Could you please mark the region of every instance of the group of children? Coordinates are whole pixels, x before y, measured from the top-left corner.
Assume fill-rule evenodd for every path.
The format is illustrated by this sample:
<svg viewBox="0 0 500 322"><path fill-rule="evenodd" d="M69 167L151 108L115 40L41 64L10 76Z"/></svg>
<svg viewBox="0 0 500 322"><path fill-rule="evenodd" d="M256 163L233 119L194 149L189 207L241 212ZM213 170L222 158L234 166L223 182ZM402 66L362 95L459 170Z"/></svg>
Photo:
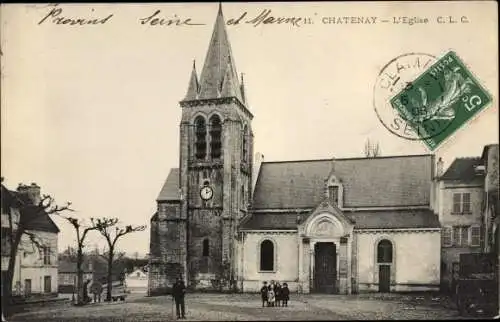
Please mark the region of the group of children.
<svg viewBox="0 0 500 322"><path fill-rule="evenodd" d="M269 285L267 285L267 282L263 282L263 285L260 291L262 300L262 307L269 306L267 307L281 306L288 307L289 295L290 291L289 291L287 283L283 283L282 287L279 282L275 283L273 280Z"/></svg>

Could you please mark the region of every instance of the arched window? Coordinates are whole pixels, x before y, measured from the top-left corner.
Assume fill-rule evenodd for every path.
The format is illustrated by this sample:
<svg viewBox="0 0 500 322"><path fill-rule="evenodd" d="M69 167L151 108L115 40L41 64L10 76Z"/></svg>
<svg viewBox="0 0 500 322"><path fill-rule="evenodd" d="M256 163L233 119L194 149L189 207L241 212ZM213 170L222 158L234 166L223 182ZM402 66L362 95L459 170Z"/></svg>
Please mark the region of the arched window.
<svg viewBox="0 0 500 322"><path fill-rule="evenodd" d="M335 185L332 185L328 187L328 191L329 197L332 203L336 205L339 205L339 186Z"/></svg>
<svg viewBox="0 0 500 322"><path fill-rule="evenodd" d="M206 150L207 146L206 141L206 127L205 120L202 116L198 116L195 121L195 155L196 159L201 160L205 159L206 155Z"/></svg>
<svg viewBox="0 0 500 322"><path fill-rule="evenodd" d="M211 150L211 155L212 159L219 159L221 156L221 150L222 146L221 137L222 129L221 122L220 118L216 115L214 115L210 118L210 122Z"/></svg>
<svg viewBox="0 0 500 322"><path fill-rule="evenodd" d="M393 254L393 250L391 241L384 239L379 242L377 248L377 262L380 263L392 263Z"/></svg>
<svg viewBox="0 0 500 322"><path fill-rule="evenodd" d="M209 241L208 239L204 239L203 241L203 245L202 256L209 256Z"/></svg>
<svg viewBox="0 0 500 322"><path fill-rule="evenodd" d="M260 270L263 271L274 271L274 245L272 241L268 240L265 240L261 243L260 248Z"/></svg>
<svg viewBox="0 0 500 322"><path fill-rule="evenodd" d="M248 152L248 133L247 135L248 129L246 125L245 125L243 130L242 139L242 160L245 162L247 162Z"/></svg>

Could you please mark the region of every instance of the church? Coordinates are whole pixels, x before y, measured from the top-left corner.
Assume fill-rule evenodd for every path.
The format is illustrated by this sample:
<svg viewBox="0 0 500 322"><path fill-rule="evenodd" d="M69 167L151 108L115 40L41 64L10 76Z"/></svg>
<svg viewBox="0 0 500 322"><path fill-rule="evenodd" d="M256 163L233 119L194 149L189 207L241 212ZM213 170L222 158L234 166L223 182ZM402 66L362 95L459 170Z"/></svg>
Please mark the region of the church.
<svg viewBox="0 0 500 322"><path fill-rule="evenodd" d="M366 291L383 292L438 290L440 282L441 227L434 209L436 193L436 164L433 155L419 155L266 162L262 155L253 151L252 112L247 103L243 79L237 73L222 11L220 5L200 77L194 64L184 98L179 102L182 113L180 122L179 167L171 169L157 198L157 212L151 217L150 255L148 293L152 295L166 293L178 277L184 279L189 290L257 292L265 281L286 282L292 292L307 293L313 292L348 294Z"/></svg>

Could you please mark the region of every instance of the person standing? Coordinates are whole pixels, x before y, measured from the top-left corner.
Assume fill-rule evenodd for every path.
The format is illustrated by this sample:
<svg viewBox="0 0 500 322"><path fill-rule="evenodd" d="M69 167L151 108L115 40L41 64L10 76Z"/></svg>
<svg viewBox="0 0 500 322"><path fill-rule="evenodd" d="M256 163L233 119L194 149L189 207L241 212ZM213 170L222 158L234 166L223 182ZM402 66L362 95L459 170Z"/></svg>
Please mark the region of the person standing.
<svg viewBox="0 0 500 322"><path fill-rule="evenodd" d="M273 287L269 287L268 290L268 306L273 307L275 306L275 295Z"/></svg>
<svg viewBox="0 0 500 322"><path fill-rule="evenodd" d="M268 306L268 288L266 280L265 282L264 280L262 288L260 290L262 302L262 307Z"/></svg>
<svg viewBox="0 0 500 322"><path fill-rule="evenodd" d="M93 299L94 303L101 302L101 296L103 289L103 288L102 284L98 281L94 281L91 286L90 288L93 295Z"/></svg>
<svg viewBox="0 0 500 322"><path fill-rule="evenodd" d="M287 307L288 302L289 298L290 291L289 290L287 283L283 283L283 286L281 290L281 295L282 303L284 307Z"/></svg>
<svg viewBox="0 0 500 322"><path fill-rule="evenodd" d="M278 281L275 285L275 290L274 288L276 302L276 306L281 306L281 286L279 282Z"/></svg>
<svg viewBox="0 0 500 322"><path fill-rule="evenodd" d="M176 305L176 315L178 319L185 319L185 304L184 300L186 289L184 282L184 281L179 278L177 278L172 290L172 295Z"/></svg>
<svg viewBox="0 0 500 322"><path fill-rule="evenodd" d="M88 291L89 285L91 281L90 279L89 279L85 281L83 287L83 303L86 304L90 302L90 297L88 295Z"/></svg>

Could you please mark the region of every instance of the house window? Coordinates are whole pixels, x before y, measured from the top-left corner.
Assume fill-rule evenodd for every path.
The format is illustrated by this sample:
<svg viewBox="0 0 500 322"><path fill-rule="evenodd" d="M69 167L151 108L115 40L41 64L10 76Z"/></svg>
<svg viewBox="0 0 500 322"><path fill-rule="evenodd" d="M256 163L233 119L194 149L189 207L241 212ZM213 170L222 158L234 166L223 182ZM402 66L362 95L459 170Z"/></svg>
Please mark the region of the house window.
<svg viewBox="0 0 500 322"><path fill-rule="evenodd" d="M195 155L196 159L201 160L205 159L206 155L206 150L207 146L206 141L206 126L204 117L198 116L195 121Z"/></svg>
<svg viewBox="0 0 500 322"><path fill-rule="evenodd" d="M467 246L469 243L469 228L471 227L465 226L454 226L453 229L453 245L456 246Z"/></svg>
<svg viewBox="0 0 500 322"><path fill-rule="evenodd" d="M462 212L465 213L471 213L471 212L470 193L463 193L462 196Z"/></svg>
<svg viewBox="0 0 500 322"><path fill-rule="evenodd" d="M481 242L481 230L479 226L474 226L472 227L471 228L471 246L480 246Z"/></svg>
<svg viewBox="0 0 500 322"><path fill-rule="evenodd" d="M329 196L330 200L334 203L332 204L338 205L339 189L339 187L337 186L329 186L328 188Z"/></svg>
<svg viewBox="0 0 500 322"><path fill-rule="evenodd" d="M260 270L263 271L274 271L274 245L272 241L268 240L265 240L261 243L260 248Z"/></svg>
<svg viewBox="0 0 500 322"><path fill-rule="evenodd" d="M393 251L392 247L392 243L388 240L383 240L378 243L377 250L377 262L380 263L392 263Z"/></svg>
<svg viewBox="0 0 500 322"><path fill-rule="evenodd" d="M44 265L49 265L51 264L50 247L43 247L43 261Z"/></svg>
<svg viewBox="0 0 500 322"><path fill-rule="evenodd" d="M214 159L219 159L221 156L221 149L222 145L221 140L221 136L222 130L220 118L216 115L213 115L210 119L210 130L211 142L210 140L211 148L211 158Z"/></svg>
<svg viewBox="0 0 500 322"><path fill-rule="evenodd" d="M442 232L442 244L444 247L448 247L452 245L452 231L451 227L443 227Z"/></svg>
<svg viewBox="0 0 500 322"><path fill-rule="evenodd" d="M452 209L453 214L470 214L471 212L471 206L470 193L454 193L453 196L453 211Z"/></svg>
<svg viewBox="0 0 500 322"><path fill-rule="evenodd" d="M209 256L209 241L208 239L204 239L203 242L203 246L202 255L205 256Z"/></svg>
<svg viewBox="0 0 500 322"><path fill-rule="evenodd" d="M457 214L461 212L461 194L459 193L454 193L453 196L453 213Z"/></svg>
<svg viewBox="0 0 500 322"><path fill-rule="evenodd" d="M247 162L248 147L247 146L247 127L246 124L243 130L242 141L242 160L245 162Z"/></svg>

